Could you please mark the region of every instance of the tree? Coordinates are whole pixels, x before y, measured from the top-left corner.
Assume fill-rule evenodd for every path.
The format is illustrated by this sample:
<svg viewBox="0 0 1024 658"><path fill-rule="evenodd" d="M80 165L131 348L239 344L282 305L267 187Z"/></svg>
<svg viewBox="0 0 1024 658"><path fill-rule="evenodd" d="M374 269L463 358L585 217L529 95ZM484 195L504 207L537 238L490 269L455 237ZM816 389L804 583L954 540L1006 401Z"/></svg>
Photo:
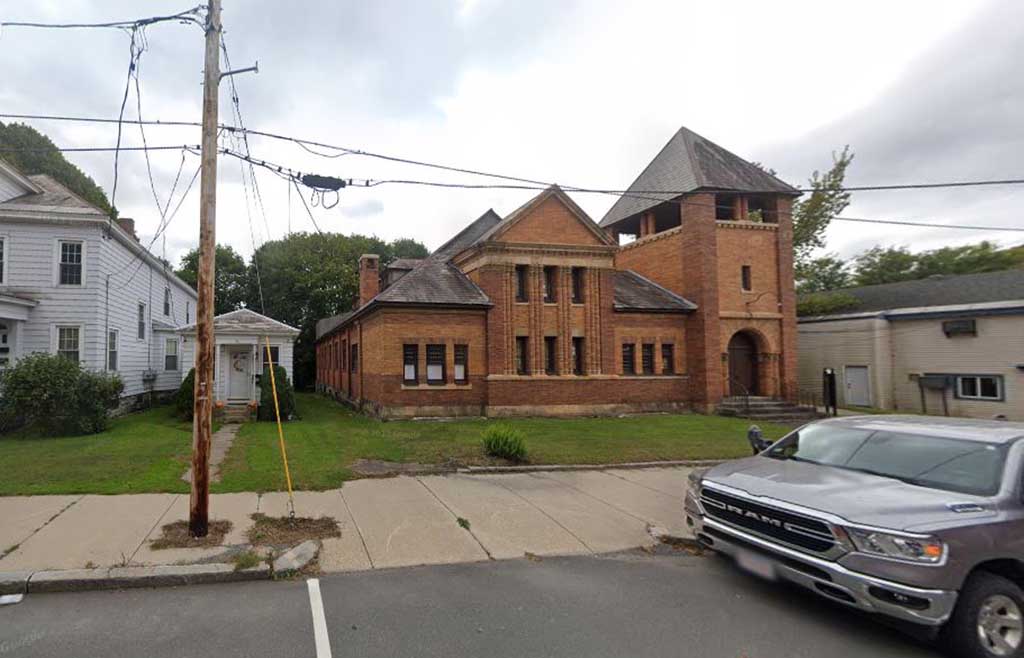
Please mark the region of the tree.
<svg viewBox="0 0 1024 658"><path fill-rule="evenodd" d="M947 247L921 253L918 256L914 272L917 279L935 275L949 275L997 271L1011 269L1019 263L1016 253L1009 249L1001 250L994 244L986 240L976 244L957 247Z"/></svg>
<svg viewBox="0 0 1024 658"><path fill-rule="evenodd" d="M25 175L45 174L49 175L75 193L113 217L117 217L117 210L113 209L105 193L94 181L76 166L67 161L49 138L27 125L15 123L5 125L0 122L0 149L27 149L18 151L3 151L2 157L18 168Z"/></svg>
<svg viewBox="0 0 1024 658"><path fill-rule="evenodd" d="M214 314L218 315L236 310L244 305L248 291L248 268L244 260L232 247L218 244L215 255L215 279L214 283L215 301ZM193 249L183 256L176 274L183 280L195 289L197 285L198 271L198 249Z"/></svg>
<svg viewBox="0 0 1024 658"><path fill-rule="evenodd" d="M832 152L833 164L831 169L823 174L816 170L809 180L809 187L813 190L808 198L796 201L793 205L793 237L794 259L797 266L806 266L813 251L824 246L825 232L832 219L842 213L849 204L850 193L842 190L846 171L854 157L848 144L840 153Z"/></svg>
<svg viewBox="0 0 1024 658"><path fill-rule="evenodd" d="M388 243L378 238L358 235L294 233L282 239L264 243L253 255L249 268L247 301L249 307L300 329L294 352L294 384L297 389L309 389L315 382L315 327L317 320L354 309L357 303L359 288L358 261L360 254L371 253L380 255L384 264L398 257L421 258L429 253L423 245L411 239L401 239ZM257 264L259 271L259 286L255 273ZM263 294L262 305L260 299L260 286Z"/></svg>
<svg viewBox="0 0 1024 658"><path fill-rule="evenodd" d="M880 246L876 246L858 255L854 260L854 283L859 286L872 285L916 279L915 267L918 257L911 253L904 247L892 247L884 248Z"/></svg>
<svg viewBox="0 0 1024 658"><path fill-rule="evenodd" d="M820 292L840 289L848 286L850 282L850 276L847 264L835 254L832 254L799 263L796 267L797 292L801 294Z"/></svg>

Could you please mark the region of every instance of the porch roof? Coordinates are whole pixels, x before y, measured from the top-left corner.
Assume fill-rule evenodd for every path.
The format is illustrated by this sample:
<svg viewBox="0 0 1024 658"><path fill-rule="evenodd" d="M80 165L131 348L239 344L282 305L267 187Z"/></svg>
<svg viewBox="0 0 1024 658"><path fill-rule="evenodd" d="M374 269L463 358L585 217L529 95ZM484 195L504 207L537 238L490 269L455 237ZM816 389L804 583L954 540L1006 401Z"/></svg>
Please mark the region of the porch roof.
<svg viewBox="0 0 1024 658"><path fill-rule="evenodd" d="M249 309L240 309L214 317L214 330L215 334L287 336L293 339L298 336L300 330ZM194 334L196 330L196 323L179 328L179 333Z"/></svg>

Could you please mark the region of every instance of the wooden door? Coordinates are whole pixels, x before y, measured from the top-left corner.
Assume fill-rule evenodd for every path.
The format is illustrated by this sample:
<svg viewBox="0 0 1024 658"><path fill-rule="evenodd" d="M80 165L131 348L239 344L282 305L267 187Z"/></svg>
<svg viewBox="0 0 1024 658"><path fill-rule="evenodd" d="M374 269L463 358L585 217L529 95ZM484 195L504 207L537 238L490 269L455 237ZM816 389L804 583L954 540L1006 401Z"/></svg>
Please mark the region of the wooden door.
<svg viewBox="0 0 1024 658"><path fill-rule="evenodd" d="M730 394L734 396L741 396L746 394L759 395L758 380L757 349L753 337L746 333L741 332L734 335L731 339L728 346L729 384Z"/></svg>

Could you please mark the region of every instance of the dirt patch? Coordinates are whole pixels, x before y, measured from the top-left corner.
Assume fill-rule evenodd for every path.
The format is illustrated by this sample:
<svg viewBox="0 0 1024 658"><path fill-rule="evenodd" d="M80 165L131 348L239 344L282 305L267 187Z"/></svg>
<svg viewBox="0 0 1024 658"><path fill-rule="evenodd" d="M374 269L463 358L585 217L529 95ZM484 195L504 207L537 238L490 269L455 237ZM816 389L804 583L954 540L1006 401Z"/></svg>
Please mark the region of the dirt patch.
<svg viewBox="0 0 1024 658"><path fill-rule="evenodd" d="M400 475L436 474L454 471L458 465L409 463L367 459L357 459L350 467L352 471L362 477L390 477Z"/></svg>
<svg viewBox="0 0 1024 658"><path fill-rule="evenodd" d="M232 522L225 520L216 520L208 522L208 532L206 536L201 538L190 537L188 521L182 520L162 526L162 536L150 543L150 548L154 550L177 548L196 548L215 547L221 545L225 537L232 527Z"/></svg>
<svg viewBox="0 0 1024 658"><path fill-rule="evenodd" d="M337 521L331 517L309 518L305 517L269 517L263 514L258 513L251 515L254 523L247 533L247 537L253 545L272 546L286 546L290 547L309 539L321 539L342 536Z"/></svg>
<svg viewBox="0 0 1024 658"><path fill-rule="evenodd" d="M694 539L674 536L670 535L662 535L659 539L662 544L669 546L676 551L686 552L692 555L701 556L705 555L705 548L700 542Z"/></svg>

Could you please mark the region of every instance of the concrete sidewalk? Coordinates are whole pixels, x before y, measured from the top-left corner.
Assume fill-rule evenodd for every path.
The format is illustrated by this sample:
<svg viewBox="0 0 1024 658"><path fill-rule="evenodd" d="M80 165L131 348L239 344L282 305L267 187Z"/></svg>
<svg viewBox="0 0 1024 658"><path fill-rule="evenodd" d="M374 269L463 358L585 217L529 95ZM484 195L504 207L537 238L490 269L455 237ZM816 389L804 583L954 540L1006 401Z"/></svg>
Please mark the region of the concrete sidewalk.
<svg viewBox="0 0 1024 658"><path fill-rule="evenodd" d="M648 529L653 526L687 537L682 507L689 468L677 468L405 477L353 481L334 491L295 493L297 516L331 516L339 522L342 537L325 540L320 556L320 568L326 572L515 558L525 555L568 555L615 551L655 543ZM215 559L230 547L244 544L253 512L282 517L287 514L287 493L213 495L210 518L231 520L233 528L219 548L153 550L149 544L161 535L162 525L188 517L188 496L172 494L0 497L0 555L0 572L138 565L181 564Z"/></svg>

